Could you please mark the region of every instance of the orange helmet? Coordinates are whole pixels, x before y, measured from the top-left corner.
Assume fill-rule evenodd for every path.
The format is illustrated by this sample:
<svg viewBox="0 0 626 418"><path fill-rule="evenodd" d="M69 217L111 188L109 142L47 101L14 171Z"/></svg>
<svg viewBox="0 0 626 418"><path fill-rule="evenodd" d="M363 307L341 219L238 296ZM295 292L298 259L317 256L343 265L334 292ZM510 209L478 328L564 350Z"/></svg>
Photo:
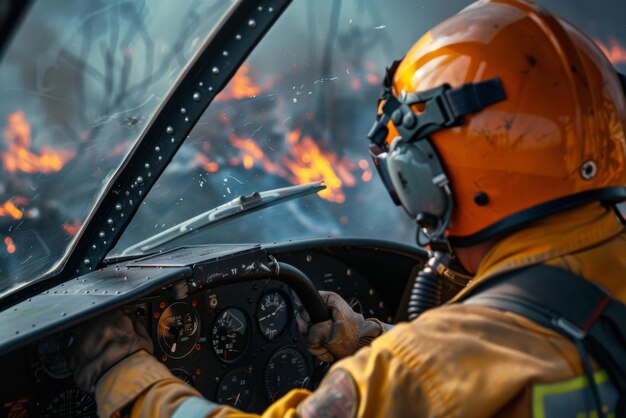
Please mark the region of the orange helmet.
<svg viewBox="0 0 626 418"><path fill-rule="evenodd" d="M417 220L424 244L434 238L447 236L451 244L458 246L473 245L552 213L592 201L615 202L626 200L626 159L625 140L626 112L621 82L611 64L594 43L574 26L550 14L531 1L515 0L483 0L471 5L425 34L400 62L396 62L388 72L376 122L369 134L373 156L382 178L395 201Z"/></svg>

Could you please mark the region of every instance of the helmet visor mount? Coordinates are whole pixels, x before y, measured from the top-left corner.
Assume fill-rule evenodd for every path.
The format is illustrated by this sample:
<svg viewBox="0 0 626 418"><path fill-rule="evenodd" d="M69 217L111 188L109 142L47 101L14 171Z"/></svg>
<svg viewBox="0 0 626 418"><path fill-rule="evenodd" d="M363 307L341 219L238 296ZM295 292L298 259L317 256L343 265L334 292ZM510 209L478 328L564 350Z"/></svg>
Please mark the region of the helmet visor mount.
<svg viewBox="0 0 626 418"><path fill-rule="evenodd" d="M454 202L449 181L437 154L428 138L430 134L448 128L461 125L467 115L478 112L486 107L507 99L500 79L495 78L475 83L467 83L455 89L446 84L422 92L402 93L397 97L392 93L391 83L399 61L396 61L388 71L384 81L384 90L381 98L382 110L367 136L371 140L370 152L382 180L394 203L402 206L411 217L416 220L419 228L418 245L428 245L431 241L441 238L450 223ZM399 135L388 144L389 122L393 124ZM421 112L416 114L411 106L420 105Z"/></svg>

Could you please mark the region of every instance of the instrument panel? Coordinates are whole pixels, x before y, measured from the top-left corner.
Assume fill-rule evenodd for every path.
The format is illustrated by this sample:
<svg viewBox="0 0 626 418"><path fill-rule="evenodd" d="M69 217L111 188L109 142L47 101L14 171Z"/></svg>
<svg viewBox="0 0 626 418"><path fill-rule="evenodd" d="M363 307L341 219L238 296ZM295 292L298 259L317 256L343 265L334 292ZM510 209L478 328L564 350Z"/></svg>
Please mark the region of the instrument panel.
<svg viewBox="0 0 626 418"><path fill-rule="evenodd" d="M258 280L253 282L236 284L203 291L189 296L182 300L175 300L165 297L158 297L148 300L150 307L150 325L153 340L158 341L154 355L178 377L195 387L207 398L245 410L262 410L275 400L293 388L312 388L317 379L315 371L320 365L308 352L300 339L295 320L295 311L300 308L297 298L290 289L283 284L273 281Z"/></svg>
<svg viewBox="0 0 626 418"><path fill-rule="evenodd" d="M135 300L132 304L152 337L155 357L169 368L175 376L193 386L208 399L244 410L260 412L293 388L315 389L330 366L310 355L297 330L295 313L303 308L301 301L291 288L278 280L260 279L182 293L166 288ZM317 289L336 291L355 309L366 317L376 317L387 322L393 321L410 273L422 260L406 254L380 254L378 259L366 256L368 251L342 248L333 250L287 246L270 249L276 258L298 268L310 278ZM13 383L0 394L0 416L17 417L97 417L94 397L74 386L64 350L71 330L64 330L0 358L4 379ZM387 275L400 276L398 281L390 281Z"/></svg>

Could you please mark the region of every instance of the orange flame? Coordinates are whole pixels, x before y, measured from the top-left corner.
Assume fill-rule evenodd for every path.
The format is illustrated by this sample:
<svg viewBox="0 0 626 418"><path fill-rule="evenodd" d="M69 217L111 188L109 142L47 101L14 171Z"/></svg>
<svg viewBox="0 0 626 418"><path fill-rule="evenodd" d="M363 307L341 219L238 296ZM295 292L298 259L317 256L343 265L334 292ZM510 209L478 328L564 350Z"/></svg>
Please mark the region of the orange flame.
<svg viewBox="0 0 626 418"><path fill-rule="evenodd" d="M0 206L0 217L9 216L16 220L21 220L23 216L23 211L18 208L12 198L2 204Z"/></svg>
<svg viewBox="0 0 626 418"><path fill-rule="evenodd" d="M261 93L263 89L259 86L254 84L249 74L249 65L244 63L241 66L235 74L225 89L218 94L215 98L215 101L223 101L238 100L251 97L255 97Z"/></svg>
<svg viewBox="0 0 626 418"><path fill-rule="evenodd" d="M595 42L602 51L610 61L614 64L626 64L626 49L623 48L616 39L612 38L608 38L609 46L601 41L596 39Z"/></svg>
<svg viewBox="0 0 626 418"><path fill-rule="evenodd" d="M8 253L11 254L15 253L16 249L15 245L11 237L5 237L4 240L6 247Z"/></svg>
<svg viewBox="0 0 626 418"><path fill-rule="evenodd" d="M79 219L75 219L72 223L67 223L67 222L63 224L63 228L66 234L73 236L77 234L81 226L81 223Z"/></svg>
<svg viewBox="0 0 626 418"><path fill-rule="evenodd" d="M45 174L59 171L67 161L74 157L74 151L56 150L42 146L39 155L30 151L31 139L31 127L23 112L18 111L10 114L7 119L8 125L4 132L4 138L6 139L8 150L0 152L4 163L5 169L9 172L21 171L27 173L35 173L40 172Z"/></svg>
<svg viewBox="0 0 626 418"><path fill-rule="evenodd" d="M354 187L358 181L352 172L362 169L361 181L371 181L372 173L367 162L363 159L356 163L346 158L339 158L335 153L323 151L311 137L296 129L286 134L286 141L290 146L288 155L282 157L280 162L272 161L264 152L254 139L239 138L234 134L230 133L230 141L239 151L239 156L230 158L230 165L242 165L247 169L251 169L256 166L261 167L268 173L277 175L287 179L293 184L303 184L322 180L328 188L318 193L321 197L331 202L342 203L346 200L343 187ZM201 154L196 157L196 161L209 161L207 157ZM203 164L204 168L209 172L209 166Z"/></svg>

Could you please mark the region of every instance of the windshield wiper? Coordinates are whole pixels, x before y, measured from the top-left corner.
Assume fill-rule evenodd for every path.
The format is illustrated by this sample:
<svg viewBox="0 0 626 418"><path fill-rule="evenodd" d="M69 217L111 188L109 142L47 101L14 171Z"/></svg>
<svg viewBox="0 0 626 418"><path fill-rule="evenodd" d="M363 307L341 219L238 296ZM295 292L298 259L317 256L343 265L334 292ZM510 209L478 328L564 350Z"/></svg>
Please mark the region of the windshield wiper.
<svg viewBox="0 0 626 418"><path fill-rule="evenodd" d="M226 203L188 219L172 227L127 248L122 252L122 256L139 253L145 253L171 241L178 239L191 233L210 226L214 226L223 222L235 219L247 214L297 198L318 192L326 188L320 181L301 185L288 187L253 193L247 196L242 195Z"/></svg>

